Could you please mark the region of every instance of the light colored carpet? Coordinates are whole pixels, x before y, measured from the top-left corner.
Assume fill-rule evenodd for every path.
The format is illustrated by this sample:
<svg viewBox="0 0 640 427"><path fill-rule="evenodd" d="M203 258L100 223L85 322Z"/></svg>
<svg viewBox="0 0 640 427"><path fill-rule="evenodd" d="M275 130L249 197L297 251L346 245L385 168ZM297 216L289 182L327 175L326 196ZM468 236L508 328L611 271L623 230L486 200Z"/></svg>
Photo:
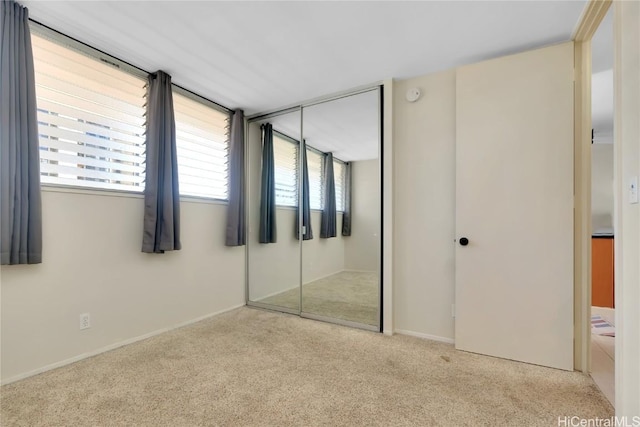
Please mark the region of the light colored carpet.
<svg viewBox="0 0 640 427"><path fill-rule="evenodd" d="M379 291L378 274L374 272L354 272L344 271L307 284L302 287L302 306L304 312L376 326L379 324L378 306L379 302ZM298 310L300 294L298 289L294 289L260 300L261 302Z"/></svg>
<svg viewBox="0 0 640 427"><path fill-rule="evenodd" d="M7 426L557 426L557 416L611 417L613 409L588 376L456 351L450 345L404 336L389 336L246 307L15 383L1 388L1 425Z"/></svg>

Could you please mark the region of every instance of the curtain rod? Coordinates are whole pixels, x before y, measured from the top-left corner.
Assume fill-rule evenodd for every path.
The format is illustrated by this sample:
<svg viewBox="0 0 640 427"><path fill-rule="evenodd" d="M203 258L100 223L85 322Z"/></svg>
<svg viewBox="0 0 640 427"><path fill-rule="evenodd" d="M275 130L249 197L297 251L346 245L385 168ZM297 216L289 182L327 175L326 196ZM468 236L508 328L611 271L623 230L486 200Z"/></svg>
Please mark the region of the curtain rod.
<svg viewBox="0 0 640 427"><path fill-rule="evenodd" d="M40 22L32 18L29 18L30 21L40 26L82 45L83 45L100 53L116 59L121 62L139 71L148 75L153 74L146 70L111 54L88 44ZM207 101L230 113L235 111L221 104L185 88L182 86L172 82L173 85L182 90Z"/></svg>

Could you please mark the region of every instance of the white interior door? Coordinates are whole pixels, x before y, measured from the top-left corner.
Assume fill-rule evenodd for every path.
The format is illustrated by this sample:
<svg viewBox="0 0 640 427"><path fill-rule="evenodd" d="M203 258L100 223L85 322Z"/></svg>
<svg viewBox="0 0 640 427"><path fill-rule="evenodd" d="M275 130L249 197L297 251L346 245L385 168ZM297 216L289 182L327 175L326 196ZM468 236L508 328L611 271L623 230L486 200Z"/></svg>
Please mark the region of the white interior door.
<svg viewBox="0 0 640 427"><path fill-rule="evenodd" d="M456 217L456 299L455 344L457 349L568 370L573 370L573 43L554 46L462 67L457 74ZM469 239L466 246L461 245L461 237Z"/></svg>

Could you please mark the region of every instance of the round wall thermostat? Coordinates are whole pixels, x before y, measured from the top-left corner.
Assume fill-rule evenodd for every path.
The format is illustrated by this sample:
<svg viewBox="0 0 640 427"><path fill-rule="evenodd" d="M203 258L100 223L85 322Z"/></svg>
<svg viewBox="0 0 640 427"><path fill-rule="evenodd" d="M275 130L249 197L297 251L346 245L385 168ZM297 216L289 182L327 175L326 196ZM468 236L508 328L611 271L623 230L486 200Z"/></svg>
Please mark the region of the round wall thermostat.
<svg viewBox="0 0 640 427"><path fill-rule="evenodd" d="M418 100L421 96L421 92L419 88L410 88L406 93L406 100L410 102L414 102Z"/></svg>

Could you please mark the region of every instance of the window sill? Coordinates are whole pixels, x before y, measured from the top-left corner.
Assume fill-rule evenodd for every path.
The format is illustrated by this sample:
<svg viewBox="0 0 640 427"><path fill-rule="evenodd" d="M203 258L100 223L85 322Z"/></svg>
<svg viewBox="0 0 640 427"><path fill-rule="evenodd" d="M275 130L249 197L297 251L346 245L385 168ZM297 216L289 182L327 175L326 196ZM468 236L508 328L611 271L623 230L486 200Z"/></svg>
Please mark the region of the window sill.
<svg viewBox="0 0 640 427"><path fill-rule="evenodd" d="M41 189L43 192L66 193L89 195L107 197L119 197L139 199L144 199L144 192L132 192L117 190L94 189L90 188L82 187L65 186L48 184L41 184ZM195 196L180 196L180 201L184 203L196 203L220 205L227 205L229 201Z"/></svg>

